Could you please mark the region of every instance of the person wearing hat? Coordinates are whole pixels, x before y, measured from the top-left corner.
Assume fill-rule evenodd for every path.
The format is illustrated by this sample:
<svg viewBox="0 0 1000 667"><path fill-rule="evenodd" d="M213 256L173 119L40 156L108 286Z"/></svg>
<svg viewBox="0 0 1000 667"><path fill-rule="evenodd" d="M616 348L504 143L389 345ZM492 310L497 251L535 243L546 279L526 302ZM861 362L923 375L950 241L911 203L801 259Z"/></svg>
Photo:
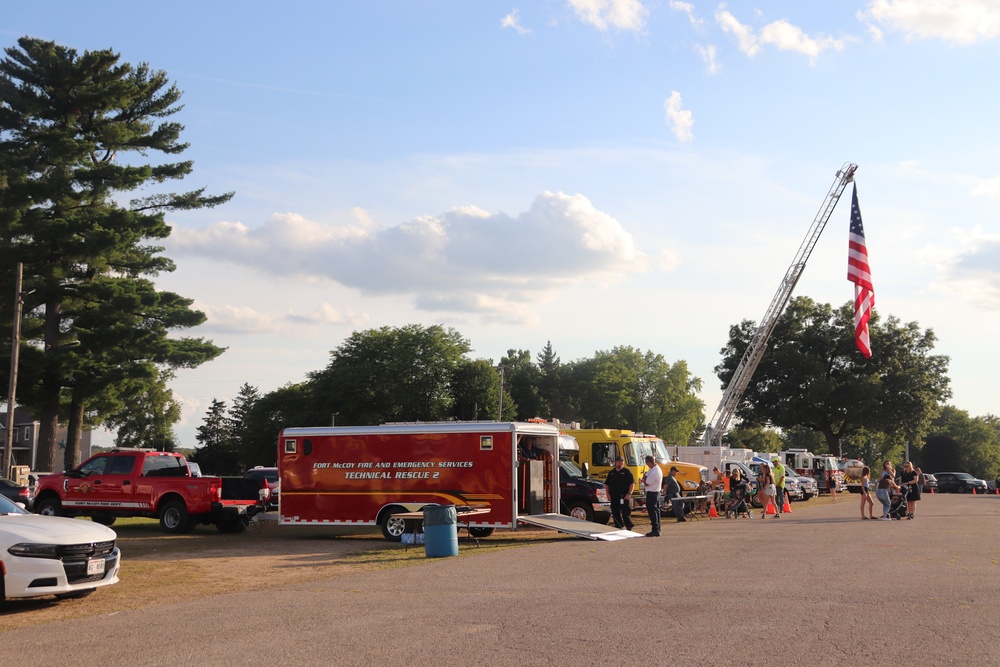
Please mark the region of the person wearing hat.
<svg viewBox="0 0 1000 667"><path fill-rule="evenodd" d="M611 511L615 527L621 529L632 530L633 524L631 517L631 497L635 487L635 480L631 471L624 467L624 459L620 455L615 458L614 468L609 472L605 481L611 504Z"/></svg>
<svg viewBox="0 0 1000 667"><path fill-rule="evenodd" d="M675 467L671 467L664 483L664 499L670 501L672 506L674 516L676 517L678 522L686 522L684 504L681 498L681 488L675 474L680 471Z"/></svg>
<svg viewBox="0 0 1000 667"><path fill-rule="evenodd" d="M772 469L776 491L776 510L775 519L781 516L784 504L786 501L785 492L785 487L786 471L779 458L778 456L772 457Z"/></svg>

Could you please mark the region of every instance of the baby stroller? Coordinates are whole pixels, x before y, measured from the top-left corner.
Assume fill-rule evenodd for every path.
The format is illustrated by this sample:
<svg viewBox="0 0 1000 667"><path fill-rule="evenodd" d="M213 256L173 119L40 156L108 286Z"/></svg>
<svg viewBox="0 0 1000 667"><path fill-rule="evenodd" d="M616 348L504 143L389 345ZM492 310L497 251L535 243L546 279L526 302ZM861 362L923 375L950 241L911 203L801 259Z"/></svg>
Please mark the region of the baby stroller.
<svg viewBox="0 0 1000 667"><path fill-rule="evenodd" d="M890 501L889 518L899 520L904 519L908 516L907 503L907 496L904 488L898 492L891 494Z"/></svg>
<svg viewBox="0 0 1000 667"><path fill-rule="evenodd" d="M749 507L748 500L748 492L746 484L738 484L732 490L729 502L726 507L725 518L729 518L730 514L735 518L739 518L741 514L745 514L748 518L752 518L752 513Z"/></svg>

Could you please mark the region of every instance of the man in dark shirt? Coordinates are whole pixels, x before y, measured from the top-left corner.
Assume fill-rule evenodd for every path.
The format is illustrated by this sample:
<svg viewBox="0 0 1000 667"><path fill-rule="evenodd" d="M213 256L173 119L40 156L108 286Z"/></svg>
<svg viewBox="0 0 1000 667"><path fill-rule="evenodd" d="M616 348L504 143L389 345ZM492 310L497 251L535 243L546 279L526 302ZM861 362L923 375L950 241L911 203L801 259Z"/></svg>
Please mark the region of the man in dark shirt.
<svg viewBox="0 0 1000 667"><path fill-rule="evenodd" d="M675 467L671 467L664 484L664 500L671 502L674 514L678 522L686 522L684 504L681 498L681 488L679 483L676 478L676 474L679 470Z"/></svg>
<svg viewBox="0 0 1000 667"><path fill-rule="evenodd" d="M616 528L632 530L631 509L630 501L635 485L634 475L624 467L624 459L620 456L616 456L614 469L609 472L606 480L606 484L611 503L611 512Z"/></svg>

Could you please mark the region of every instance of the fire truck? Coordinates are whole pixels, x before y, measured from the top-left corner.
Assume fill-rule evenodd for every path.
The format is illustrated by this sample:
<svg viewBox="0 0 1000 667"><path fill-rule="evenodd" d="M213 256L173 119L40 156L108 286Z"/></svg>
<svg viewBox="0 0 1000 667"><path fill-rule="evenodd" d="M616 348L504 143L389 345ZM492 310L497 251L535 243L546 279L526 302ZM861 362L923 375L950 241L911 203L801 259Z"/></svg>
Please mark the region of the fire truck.
<svg viewBox="0 0 1000 667"><path fill-rule="evenodd" d="M396 541L414 529L413 520L394 516L417 511L436 504L489 510L462 521L473 537L485 537L498 528L517 529L519 522L527 523L537 516L557 516L560 509L559 429L551 424L512 422L420 422L352 427L285 428L279 435L278 462L281 490L278 520L280 525L319 525L380 526L386 539Z"/></svg>

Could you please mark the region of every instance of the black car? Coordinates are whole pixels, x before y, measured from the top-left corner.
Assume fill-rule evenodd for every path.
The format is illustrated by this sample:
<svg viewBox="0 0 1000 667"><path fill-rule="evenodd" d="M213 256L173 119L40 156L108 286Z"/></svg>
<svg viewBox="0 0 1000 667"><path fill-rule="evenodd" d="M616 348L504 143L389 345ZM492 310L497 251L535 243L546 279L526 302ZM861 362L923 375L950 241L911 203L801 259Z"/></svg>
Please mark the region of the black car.
<svg viewBox="0 0 1000 667"><path fill-rule="evenodd" d="M32 494L29 487L19 485L13 481L5 478L0 478L0 494L6 497L13 502L24 504L26 508L30 509L32 501Z"/></svg>
<svg viewBox="0 0 1000 667"><path fill-rule="evenodd" d="M976 493L987 493L987 483L983 480L977 479L968 473L960 472L940 472L935 474L937 481L937 490L942 493L972 493L974 489Z"/></svg>

